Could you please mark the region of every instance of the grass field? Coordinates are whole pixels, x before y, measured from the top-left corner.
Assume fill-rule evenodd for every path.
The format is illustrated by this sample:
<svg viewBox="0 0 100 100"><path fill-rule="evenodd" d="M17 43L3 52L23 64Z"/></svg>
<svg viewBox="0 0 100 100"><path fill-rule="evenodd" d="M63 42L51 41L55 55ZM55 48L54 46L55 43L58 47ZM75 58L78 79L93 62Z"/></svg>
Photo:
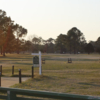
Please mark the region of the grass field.
<svg viewBox="0 0 100 100"><path fill-rule="evenodd" d="M38 67L34 68L35 76L33 79L30 77L30 79L25 82L23 82L20 84L16 84L13 86L11 87L18 88L28 89L39 90L50 91L57 92L68 93L85 95L89 95L100 96L100 63L99 58L100 60L100 55L98 54L90 54L92 55L82 54L77 55L71 54L43 54L41 57L46 59L46 63L44 64L42 64L42 74L43 75L39 76ZM31 75L32 59L33 56L30 54L18 54L20 55L14 54L9 54L5 57L1 57L0 55L0 63L3 67L2 66L3 72L2 71L3 77L8 76L12 76L12 65L16 66L15 67L14 77L18 76L18 69L22 69L22 76L31 76ZM72 63L67 63L67 59L70 58L72 58Z"/></svg>

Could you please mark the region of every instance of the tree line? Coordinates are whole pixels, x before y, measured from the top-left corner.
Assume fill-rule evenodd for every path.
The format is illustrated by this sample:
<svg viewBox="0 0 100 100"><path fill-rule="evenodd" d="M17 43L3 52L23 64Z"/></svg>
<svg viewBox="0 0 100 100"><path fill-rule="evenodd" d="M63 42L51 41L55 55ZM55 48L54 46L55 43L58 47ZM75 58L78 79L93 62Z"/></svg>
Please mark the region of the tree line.
<svg viewBox="0 0 100 100"><path fill-rule="evenodd" d="M17 54L21 53L30 52L28 53L41 51L43 53L72 53L76 54L79 53L83 53L87 52L88 54L92 52L99 52L100 54L100 37L96 40L98 41L90 41L88 44L86 41L83 33L76 27L71 28L67 33L68 34L61 34L55 39L54 39L50 37L49 39L45 40L41 37L35 36L30 36L32 37L28 40L23 39L23 37L27 35L28 32L27 29L22 26L18 25L20 24L15 24L14 21L12 21L10 17L7 17L6 12L2 10L0 10L0 49L1 55L5 56L5 53L17 53Z"/></svg>
<svg viewBox="0 0 100 100"><path fill-rule="evenodd" d="M78 28L74 27L70 29L67 33L68 34L62 34L58 35L56 39L50 38L46 40L45 40L41 37L35 36L31 36L31 38L29 40L25 41L24 47L23 51L24 50L28 52L36 52L41 51L43 53L67 53L74 54L83 53L87 53L89 54L93 52L97 52L100 53L100 37L96 40L98 41L90 41L88 44L86 41L84 35Z"/></svg>

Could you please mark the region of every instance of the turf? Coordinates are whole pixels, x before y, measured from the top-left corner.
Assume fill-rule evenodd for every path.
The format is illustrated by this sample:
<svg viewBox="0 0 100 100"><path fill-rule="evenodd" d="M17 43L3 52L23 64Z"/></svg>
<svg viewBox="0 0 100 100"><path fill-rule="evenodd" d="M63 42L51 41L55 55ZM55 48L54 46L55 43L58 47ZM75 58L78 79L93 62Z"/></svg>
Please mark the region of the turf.
<svg viewBox="0 0 100 100"><path fill-rule="evenodd" d="M4 58L5 57L1 57L0 63L2 64L3 68L2 67L3 71L2 73L4 78L6 76L18 77L18 69L21 69L22 71L22 76L27 76L31 78L25 82L23 82L20 84L16 84L13 86L11 87L18 88L28 89L37 90L50 91L57 92L68 93L85 95L89 95L100 96L100 64L99 59L100 55L96 54L90 54L92 55L83 54L77 55L71 54L73 55L66 54L60 55L62 54L43 54L42 57L46 59L45 64L42 64L42 74L40 77L38 70L39 70L38 67L34 68L34 75L35 75L33 79L32 80L31 75L32 59L33 56L29 54L19 54L21 55L11 54L13 55L8 55ZM15 66L14 75L10 74L12 73L12 65L14 65ZM69 58L73 58L72 63L68 63L67 60Z"/></svg>

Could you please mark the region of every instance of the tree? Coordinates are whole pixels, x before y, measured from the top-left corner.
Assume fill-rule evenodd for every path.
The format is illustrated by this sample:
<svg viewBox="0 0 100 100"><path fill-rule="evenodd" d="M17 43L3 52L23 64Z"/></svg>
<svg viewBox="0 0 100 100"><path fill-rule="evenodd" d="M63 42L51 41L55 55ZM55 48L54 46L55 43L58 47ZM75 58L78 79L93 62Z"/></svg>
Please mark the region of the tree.
<svg viewBox="0 0 100 100"><path fill-rule="evenodd" d="M95 42L94 45L95 43L94 47L96 52L100 53L100 36L99 38L98 36L97 41L95 41Z"/></svg>
<svg viewBox="0 0 100 100"><path fill-rule="evenodd" d="M75 27L71 28L67 33L68 43L68 45L70 49L70 54L72 52L76 53L81 49L79 48L80 46L83 47L83 46L86 42L85 38L83 34L80 30Z"/></svg>
<svg viewBox="0 0 100 100"><path fill-rule="evenodd" d="M67 40L67 35L61 34L60 34L55 41L55 47L57 51L61 53L65 53L66 52Z"/></svg>
<svg viewBox="0 0 100 100"><path fill-rule="evenodd" d="M89 54L93 52L94 52L94 48L92 44L90 43L88 43L85 48L85 51Z"/></svg>
<svg viewBox="0 0 100 100"><path fill-rule="evenodd" d="M13 48L18 48L19 49L19 46L22 44L19 44L23 42L19 42L22 40L19 40L19 39L27 34L27 29L23 28L24 27L17 25L19 24L14 25L14 21L11 20L11 18L6 16L6 12L1 10L0 11L0 41L1 55L3 52L3 56L5 56L5 52L11 52L16 49ZM16 39L17 37L17 41L16 43ZM15 32L15 36L14 34ZM20 50L18 50L16 50L18 51Z"/></svg>
<svg viewBox="0 0 100 100"><path fill-rule="evenodd" d="M3 54L5 57L5 52L10 52L11 53L13 49L13 40L15 39L11 26L9 26L9 28L7 32L6 40L3 46Z"/></svg>
<svg viewBox="0 0 100 100"><path fill-rule="evenodd" d="M54 53L54 49L55 45L54 47L55 40L53 38L49 38L49 40L48 38L45 46L47 46L47 52L50 53Z"/></svg>
<svg viewBox="0 0 100 100"><path fill-rule="evenodd" d="M32 41L33 45L33 50L31 51L36 52L38 52L40 48L39 47L39 46L41 42L41 37L33 37Z"/></svg>
<svg viewBox="0 0 100 100"><path fill-rule="evenodd" d="M42 43L43 41L43 50L41 50L45 53L49 52L48 51L48 41L43 39Z"/></svg>
<svg viewBox="0 0 100 100"><path fill-rule="evenodd" d="M19 48L20 42L19 44L19 39L25 36L26 36L27 32L27 29L26 29L21 26L17 24L13 26L14 30L15 37L17 38L17 52L19 55Z"/></svg>
<svg viewBox="0 0 100 100"><path fill-rule="evenodd" d="M25 42L24 46L26 51L31 52L32 52L32 42L28 40L26 41Z"/></svg>
<svg viewBox="0 0 100 100"><path fill-rule="evenodd" d="M5 56L5 52L7 47L8 41L9 43L12 39L9 37L13 35L12 30L13 20L12 22L11 18L6 16L6 12L1 10L0 11L0 36L2 39L0 41L1 53L1 55L3 51L3 56ZM10 39L9 40L9 38L10 38Z"/></svg>
<svg viewBox="0 0 100 100"><path fill-rule="evenodd" d="M39 44L41 42L39 38L38 37L34 37L32 40L33 44Z"/></svg>
<svg viewBox="0 0 100 100"><path fill-rule="evenodd" d="M89 41L90 45L91 43L94 49L94 52L97 52L97 49L98 47L96 42L98 41Z"/></svg>

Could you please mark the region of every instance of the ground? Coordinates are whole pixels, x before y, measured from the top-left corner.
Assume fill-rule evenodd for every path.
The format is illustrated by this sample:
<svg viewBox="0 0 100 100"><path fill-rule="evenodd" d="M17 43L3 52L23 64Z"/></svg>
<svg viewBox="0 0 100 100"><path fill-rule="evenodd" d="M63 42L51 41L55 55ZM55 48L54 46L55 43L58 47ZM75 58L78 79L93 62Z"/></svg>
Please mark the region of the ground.
<svg viewBox="0 0 100 100"><path fill-rule="evenodd" d="M15 84L17 85L15 85L11 84L13 88L19 88L36 90L51 91L56 92L69 93L74 94L89 95L100 96L100 55L98 54L89 54L91 55L85 54L42 54L42 58L45 58L46 61L45 64L42 64L42 76L39 76L39 71L38 67L34 68L34 74L35 76L32 80L31 75L31 71L33 63L32 58L34 57L30 54L18 54L20 55L14 54L10 54L12 55L8 55L5 57L0 57L0 63L3 67L3 70L2 75L3 73L2 79L9 76L10 77L9 81L11 78L15 78L15 80L18 76L18 69L21 69L22 71L22 77L28 77L29 79L25 81L20 84L18 84L18 78ZM14 75L10 75L12 74L12 65L14 65ZM72 58L72 63L68 63L68 58ZM3 85L5 83L2 83L2 87ZM11 83L5 82L9 84ZM13 82L13 81L11 82L12 84Z"/></svg>
<svg viewBox="0 0 100 100"><path fill-rule="evenodd" d="M1 80L1 86L4 87L9 87L15 84L18 84L19 82L19 78L17 77L2 77ZM22 80L22 82L27 81L25 80L29 79L29 77L27 78L28 77L23 77Z"/></svg>

